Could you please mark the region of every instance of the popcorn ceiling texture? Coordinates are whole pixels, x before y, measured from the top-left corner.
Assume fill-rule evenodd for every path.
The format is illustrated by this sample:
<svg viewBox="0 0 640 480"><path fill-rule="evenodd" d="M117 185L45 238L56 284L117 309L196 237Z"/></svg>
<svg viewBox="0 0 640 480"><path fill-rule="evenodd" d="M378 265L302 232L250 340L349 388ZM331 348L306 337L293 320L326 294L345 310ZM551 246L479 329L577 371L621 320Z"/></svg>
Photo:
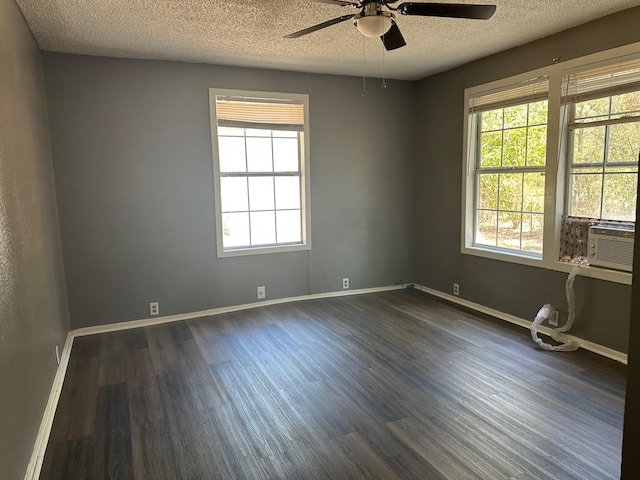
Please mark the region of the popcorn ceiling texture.
<svg viewBox="0 0 640 480"><path fill-rule="evenodd" d="M357 10L305 0L16 0L41 49L47 51L115 57L157 59L360 76L365 69L367 75L382 76L383 50L380 40L364 38L349 20L298 39L283 39L284 35ZM639 0L451 0L455 3L495 3L499 9L490 21L413 17L397 14L396 18L408 46L384 54L384 73L388 78L417 79L487 56L640 4Z"/></svg>

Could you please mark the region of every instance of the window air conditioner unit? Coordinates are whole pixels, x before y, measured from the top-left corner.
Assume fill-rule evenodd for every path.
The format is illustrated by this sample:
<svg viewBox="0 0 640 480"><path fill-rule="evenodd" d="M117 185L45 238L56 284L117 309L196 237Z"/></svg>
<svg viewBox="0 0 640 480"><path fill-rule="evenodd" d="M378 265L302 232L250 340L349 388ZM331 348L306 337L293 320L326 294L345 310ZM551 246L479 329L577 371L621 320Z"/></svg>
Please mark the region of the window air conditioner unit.
<svg viewBox="0 0 640 480"><path fill-rule="evenodd" d="M602 226L593 226L589 228L587 259L590 265L632 272L634 242L634 231Z"/></svg>

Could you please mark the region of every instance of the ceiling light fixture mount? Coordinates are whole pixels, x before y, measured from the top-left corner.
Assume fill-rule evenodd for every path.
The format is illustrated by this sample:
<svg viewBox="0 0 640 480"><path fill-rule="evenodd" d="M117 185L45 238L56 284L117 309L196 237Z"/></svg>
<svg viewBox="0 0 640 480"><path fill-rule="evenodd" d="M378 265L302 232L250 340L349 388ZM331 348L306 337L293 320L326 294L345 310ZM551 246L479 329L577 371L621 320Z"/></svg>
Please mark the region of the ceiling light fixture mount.
<svg viewBox="0 0 640 480"><path fill-rule="evenodd" d="M372 38L376 37L380 37L389 31L393 23L394 15L390 12L382 11L378 9L376 4L368 4L361 13L354 15L353 19L353 23L364 36Z"/></svg>

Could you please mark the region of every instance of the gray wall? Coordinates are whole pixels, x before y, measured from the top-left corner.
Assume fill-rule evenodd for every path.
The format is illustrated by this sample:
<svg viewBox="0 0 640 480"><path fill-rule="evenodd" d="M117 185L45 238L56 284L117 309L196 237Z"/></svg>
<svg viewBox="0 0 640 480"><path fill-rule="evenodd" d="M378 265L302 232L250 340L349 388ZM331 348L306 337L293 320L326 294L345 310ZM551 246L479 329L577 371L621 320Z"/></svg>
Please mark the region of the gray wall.
<svg viewBox="0 0 640 480"><path fill-rule="evenodd" d="M41 55L14 0L1 0L0 5L0 411L0 477L10 479L18 479L24 476L56 371L55 344L62 348L68 327L68 320L56 212Z"/></svg>
<svg viewBox="0 0 640 480"><path fill-rule="evenodd" d="M256 286L265 285L268 299L340 290L342 277L351 277L351 289L390 285L412 280L413 195L412 188L415 128L414 103L417 89L415 83L389 81L384 91L378 81L368 81L368 96L362 97L362 79L169 62L114 59L45 53L44 62L58 204L72 328L146 318L150 301L159 301L161 316L256 301ZM311 197L312 251L218 259L215 250L214 187L208 103L209 87L306 93L310 95Z"/></svg>
<svg viewBox="0 0 640 480"><path fill-rule="evenodd" d="M563 291L567 274L460 254L464 88L504 78L551 64L554 56L565 60L630 43L640 41L640 8L634 8L539 41L483 59L421 81L419 87L420 112L415 183L416 197L415 222L415 282L445 292L451 292L453 282L460 283L461 297L527 319L532 319L544 303L551 302L566 314L567 306ZM623 352L627 351L630 311L630 286L579 277L574 284L577 301L576 320L572 334Z"/></svg>

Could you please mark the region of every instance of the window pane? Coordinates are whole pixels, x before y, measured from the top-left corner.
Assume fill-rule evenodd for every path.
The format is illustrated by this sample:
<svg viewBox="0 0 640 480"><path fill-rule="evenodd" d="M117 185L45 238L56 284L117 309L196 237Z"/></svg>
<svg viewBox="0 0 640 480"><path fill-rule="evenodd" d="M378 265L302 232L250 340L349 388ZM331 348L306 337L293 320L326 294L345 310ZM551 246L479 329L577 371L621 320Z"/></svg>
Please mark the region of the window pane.
<svg viewBox="0 0 640 480"><path fill-rule="evenodd" d="M479 174L478 208L485 209L497 209L498 205L498 174Z"/></svg>
<svg viewBox="0 0 640 480"><path fill-rule="evenodd" d="M483 132L497 130L501 130L503 123L503 109L499 109L481 113L481 129Z"/></svg>
<svg viewBox="0 0 640 480"><path fill-rule="evenodd" d="M269 172L273 171L272 160L272 146L270 138L247 138L247 157L248 171L253 172Z"/></svg>
<svg viewBox="0 0 640 480"><path fill-rule="evenodd" d="M575 105L575 117L576 121L584 121L586 120L591 121L604 120L608 118L609 114L609 97L608 97L580 102Z"/></svg>
<svg viewBox="0 0 640 480"><path fill-rule="evenodd" d="M518 128L511 130L505 130L504 133L503 155L502 166L524 166L526 161L527 139L527 128Z"/></svg>
<svg viewBox="0 0 640 480"><path fill-rule="evenodd" d="M300 176L292 176L290 177L276 177L275 182L275 187L276 209L280 210L285 209L300 209Z"/></svg>
<svg viewBox="0 0 640 480"><path fill-rule="evenodd" d="M609 151L608 162L631 162L638 163L640 152L640 122L634 123L627 123L610 125L609 138Z"/></svg>
<svg viewBox="0 0 640 480"><path fill-rule="evenodd" d="M230 136L243 137L244 135L244 129L242 128L236 128L219 126L217 127L218 135L221 136Z"/></svg>
<svg viewBox="0 0 640 480"><path fill-rule="evenodd" d="M251 245L256 245L275 244L276 240L275 231L275 216L273 211L268 212L251 212L250 216L251 220Z"/></svg>
<svg viewBox="0 0 640 480"><path fill-rule="evenodd" d="M246 172L245 149L245 142L243 137L218 137L220 172Z"/></svg>
<svg viewBox="0 0 640 480"><path fill-rule="evenodd" d="M546 101L542 101L529 104L528 121L528 126L539 125L547 125L548 107L548 102Z"/></svg>
<svg viewBox="0 0 640 480"><path fill-rule="evenodd" d="M249 137L271 137L271 130L257 129L246 129L246 135Z"/></svg>
<svg viewBox="0 0 640 480"><path fill-rule="evenodd" d="M298 243L302 241L301 226L301 214L300 210L288 210L284 211L276 211L277 233L277 239L278 243Z"/></svg>
<svg viewBox="0 0 640 480"><path fill-rule="evenodd" d="M249 180L249 198L251 211L264 210L274 210L274 186L273 177L251 177Z"/></svg>
<svg viewBox="0 0 640 480"><path fill-rule="evenodd" d="M544 166L546 162L546 152L547 130L547 126L540 126L538 127L531 127L528 129L527 150L527 166Z"/></svg>
<svg viewBox="0 0 640 480"><path fill-rule="evenodd" d="M534 214L529 213L523 214L522 223L522 250L530 252L542 254L543 244L543 228L544 218L542 214Z"/></svg>
<svg viewBox="0 0 640 480"><path fill-rule="evenodd" d="M610 220L620 220L635 221L636 207L637 183L637 173L628 173L616 174L614 173L605 175L604 184L604 194L602 218Z"/></svg>
<svg viewBox="0 0 640 480"><path fill-rule="evenodd" d="M247 178L245 177L223 177L220 179L221 189L221 194L222 212L243 211L248 211Z"/></svg>
<svg viewBox="0 0 640 480"><path fill-rule="evenodd" d="M274 170L278 172L288 171L290 172L299 171L298 154L299 154L297 138L275 138L273 141Z"/></svg>
<svg viewBox="0 0 640 480"><path fill-rule="evenodd" d="M543 173L525 173L523 180L524 187L523 196L523 211L543 213L544 211L545 187L545 177Z"/></svg>
<svg viewBox="0 0 640 480"><path fill-rule="evenodd" d="M226 213L222 215L223 235L223 246L226 247L250 246L249 223L249 215L246 211L242 213Z"/></svg>
<svg viewBox="0 0 640 480"><path fill-rule="evenodd" d="M513 210L520 211L522 204L522 186L523 174L517 173L515 174L500 174L499 187L499 210Z"/></svg>
<svg viewBox="0 0 640 480"><path fill-rule="evenodd" d="M633 116L637 116L640 111L640 91L636 91L619 95L612 96L612 107L611 105L612 114L633 113L632 117Z"/></svg>
<svg viewBox="0 0 640 480"><path fill-rule="evenodd" d="M528 114L527 104L504 108L504 128L510 128L521 127L526 126L527 122L527 112Z"/></svg>
<svg viewBox="0 0 640 480"><path fill-rule="evenodd" d="M573 163L577 164L586 163L602 163L604 159L605 131L605 126L594 127L577 129L573 131Z"/></svg>
<svg viewBox="0 0 640 480"><path fill-rule="evenodd" d="M502 131L491 133L483 133L481 136L481 151L480 166L481 168L494 167L498 167L501 165L502 147Z"/></svg>
<svg viewBox="0 0 640 480"><path fill-rule="evenodd" d="M272 133L273 137L295 138L297 138L298 134L298 132L296 131L284 130L273 130Z"/></svg>
<svg viewBox="0 0 640 480"><path fill-rule="evenodd" d="M476 244L492 246L496 246L497 238L497 211L487 211L479 210L477 213L477 217L475 239Z"/></svg>
<svg viewBox="0 0 640 480"><path fill-rule="evenodd" d="M571 202L570 215L593 218L600 218L600 208L602 181L602 174L574 174L572 177Z"/></svg>
<svg viewBox="0 0 640 480"><path fill-rule="evenodd" d="M498 212L498 233L497 246L516 250L520 250L520 239L521 217L521 212Z"/></svg>

